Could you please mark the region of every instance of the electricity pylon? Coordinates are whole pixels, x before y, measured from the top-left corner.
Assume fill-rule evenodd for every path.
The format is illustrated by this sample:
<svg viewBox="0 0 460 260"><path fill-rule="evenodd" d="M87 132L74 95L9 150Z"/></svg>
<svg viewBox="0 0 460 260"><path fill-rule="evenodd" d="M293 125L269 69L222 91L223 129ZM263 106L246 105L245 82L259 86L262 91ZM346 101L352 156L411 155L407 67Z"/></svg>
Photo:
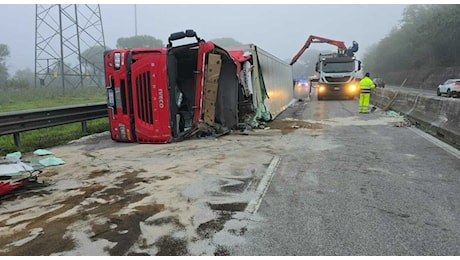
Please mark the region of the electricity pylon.
<svg viewBox="0 0 460 260"><path fill-rule="evenodd" d="M104 83L103 52L107 49L105 44L101 14L100 5L63 5L59 4L49 5L44 5L36 4L35 54L35 87L39 86L57 86L62 85L63 90L67 87L96 86L101 87Z"/></svg>

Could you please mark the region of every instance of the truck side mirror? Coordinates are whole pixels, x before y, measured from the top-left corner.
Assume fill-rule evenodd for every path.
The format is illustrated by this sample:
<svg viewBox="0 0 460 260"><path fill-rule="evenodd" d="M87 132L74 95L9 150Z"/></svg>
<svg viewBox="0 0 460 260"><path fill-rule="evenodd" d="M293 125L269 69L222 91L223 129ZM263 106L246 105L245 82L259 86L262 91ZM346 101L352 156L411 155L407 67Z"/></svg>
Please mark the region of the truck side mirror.
<svg viewBox="0 0 460 260"><path fill-rule="evenodd" d="M186 37L196 37L196 32L193 30L189 29L188 28L185 32Z"/></svg>
<svg viewBox="0 0 460 260"><path fill-rule="evenodd" d="M361 61L358 61L358 71L361 70Z"/></svg>
<svg viewBox="0 0 460 260"><path fill-rule="evenodd" d="M315 71L318 72L319 72L319 63L316 63L315 67Z"/></svg>
<svg viewBox="0 0 460 260"><path fill-rule="evenodd" d="M167 40L172 41L184 38L186 37L186 33L185 33L181 31L181 32L172 33L169 38L169 39Z"/></svg>
<svg viewBox="0 0 460 260"><path fill-rule="evenodd" d="M188 37L195 37L198 43L201 40L197 35L195 31L191 29L187 29L185 32L181 31L182 32L177 32L173 33L169 36L168 41L167 48L171 48L172 46L172 41L178 40L181 39Z"/></svg>

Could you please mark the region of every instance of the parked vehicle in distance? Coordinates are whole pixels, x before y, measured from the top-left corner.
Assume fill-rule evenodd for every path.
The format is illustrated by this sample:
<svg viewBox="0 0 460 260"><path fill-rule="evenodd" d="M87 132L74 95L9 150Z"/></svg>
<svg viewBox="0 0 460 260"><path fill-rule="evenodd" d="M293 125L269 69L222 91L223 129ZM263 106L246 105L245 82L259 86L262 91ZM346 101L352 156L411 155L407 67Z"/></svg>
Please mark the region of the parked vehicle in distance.
<svg viewBox="0 0 460 260"><path fill-rule="evenodd" d="M437 96L440 96L444 94L448 97L460 97L460 79L449 79L437 86Z"/></svg>
<svg viewBox="0 0 460 260"><path fill-rule="evenodd" d="M385 81L381 78L377 78L373 79L373 81L376 87L384 88L385 86Z"/></svg>

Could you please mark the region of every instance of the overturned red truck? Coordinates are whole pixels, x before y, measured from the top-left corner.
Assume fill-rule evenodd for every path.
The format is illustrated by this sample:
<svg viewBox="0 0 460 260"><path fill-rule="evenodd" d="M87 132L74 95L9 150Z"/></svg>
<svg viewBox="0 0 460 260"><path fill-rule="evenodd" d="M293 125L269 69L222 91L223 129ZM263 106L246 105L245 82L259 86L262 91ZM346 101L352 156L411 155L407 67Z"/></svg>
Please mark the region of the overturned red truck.
<svg viewBox="0 0 460 260"><path fill-rule="evenodd" d="M209 41L199 38L193 30L170 34L166 48L138 48L109 50L104 54L108 112L112 140L124 142L153 143L165 143L182 140L192 136L214 135L218 136L236 129L254 126L273 119L293 101L293 83L291 66L252 45L245 49L226 50ZM173 41L188 38L195 38L197 42L173 46ZM272 63L264 65L261 61Z"/></svg>

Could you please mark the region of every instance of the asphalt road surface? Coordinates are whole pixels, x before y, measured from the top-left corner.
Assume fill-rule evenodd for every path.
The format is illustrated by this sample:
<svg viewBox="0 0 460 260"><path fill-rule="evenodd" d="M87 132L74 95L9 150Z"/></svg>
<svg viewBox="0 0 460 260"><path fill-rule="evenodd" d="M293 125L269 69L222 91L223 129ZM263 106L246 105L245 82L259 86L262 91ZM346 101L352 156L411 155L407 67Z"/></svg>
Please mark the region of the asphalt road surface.
<svg viewBox="0 0 460 260"><path fill-rule="evenodd" d="M401 255L406 256L431 255L460 255L460 154L458 150L439 142L416 128L404 124L378 123L391 115L380 110L367 114L358 114L358 100L334 100L318 101L313 96L311 101L297 103L278 118L297 118L326 124L320 134L311 136L291 152L283 155L258 210L255 214L258 218L249 227L245 235L246 242L235 246L230 251L232 255L371 255Z"/></svg>
<svg viewBox="0 0 460 260"><path fill-rule="evenodd" d="M44 168L37 184L0 198L0 255L116 256L151 255L234 255L278 255L283 256L306 255L460 255L460 172L460 152L408 124L407 120L397 114L378 110L369 114L358 114L358 100L331 100L317 101L314 96L311 101L298 102L263 128L234 133L216 138L202 138L162 145L144 145L113 142L108 132L73 141L66 145L49 149L66 164ZM31 162L40 159L29 155L24 158Z"/></svg>

